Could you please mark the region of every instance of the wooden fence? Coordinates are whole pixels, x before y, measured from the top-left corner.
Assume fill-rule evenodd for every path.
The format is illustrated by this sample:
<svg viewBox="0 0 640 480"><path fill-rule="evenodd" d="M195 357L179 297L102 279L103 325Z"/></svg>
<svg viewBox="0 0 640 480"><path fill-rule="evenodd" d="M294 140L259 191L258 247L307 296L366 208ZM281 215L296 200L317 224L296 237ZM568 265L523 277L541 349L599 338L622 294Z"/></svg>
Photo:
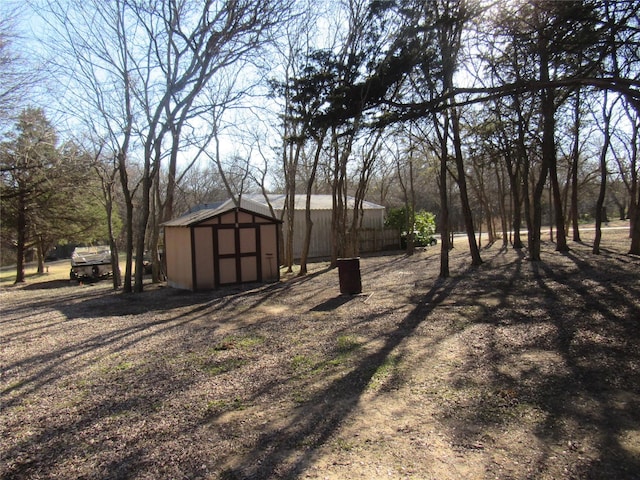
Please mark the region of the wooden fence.
<svg viewBox="0 0 640 480"><path fill-rule="evenodd" d="M361 229L359 233L359 248L361 253L376 252L386 250L400 249L400 235L397 229L385 228L383 229Z"/></svg>

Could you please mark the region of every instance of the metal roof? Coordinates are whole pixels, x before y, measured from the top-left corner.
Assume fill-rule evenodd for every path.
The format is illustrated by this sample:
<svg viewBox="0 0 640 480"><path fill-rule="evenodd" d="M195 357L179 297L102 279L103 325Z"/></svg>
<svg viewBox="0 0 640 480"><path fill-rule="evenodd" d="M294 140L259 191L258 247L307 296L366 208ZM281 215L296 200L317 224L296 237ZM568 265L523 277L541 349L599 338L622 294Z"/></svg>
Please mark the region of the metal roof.
<svg viewBox="0 0 640 480"><path fill-rule="evenodd" d="M251 212L278 221L277 219L273 218L267 205L245 197L241 197L238 207L232 199L222 202L198 205L189 213L163 223L162 225L166 227L185 227L192 226L237 208Z"/></svg>
<svg viewBox="0 0 640 480"><path fill-rule="evenodd" d="M311 210L333 210L333 199L332 195L326 194L313 194L311 198L310 206ZM284 194L268 194L267 196L274 210L283 210L286 197ZM296 194L294 200L295 210L305 210L306 206L306 194ZM378 210L383 209L386 207L367 201L363 201L363 210ZM258 194L247 196L252 200L260 203L266 206L267 203L263 195ZM354 204L354 198L350 196L347 199L347 208L353 208Z"/></svg>

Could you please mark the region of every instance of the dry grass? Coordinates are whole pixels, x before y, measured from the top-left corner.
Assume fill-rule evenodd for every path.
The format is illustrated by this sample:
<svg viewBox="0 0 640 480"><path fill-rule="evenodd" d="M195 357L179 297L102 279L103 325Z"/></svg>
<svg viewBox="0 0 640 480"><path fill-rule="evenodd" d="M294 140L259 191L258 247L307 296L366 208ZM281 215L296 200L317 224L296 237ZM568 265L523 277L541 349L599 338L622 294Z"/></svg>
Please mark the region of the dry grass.
<svg viewBox="0 0 640 480"><path fill-rule="evenodd" d="M46 264L47 271L41 275L37 271L37 266L33 264L29 264L25 270L26 281L30 283L37 283L54 280L69 280L70 264L68 260L66 261L57 261ZM16 272L14 267L3 267L0 271L0 287L8 287L14 283L16 276Z"/></svg>
<svg viewBox="0 0 640 480"><path fill-rule="evenodd" d="M290 277L274 285L251 285L205 293L181 292L153 285L140 295L112 293L108 282L80 286L64 280L30 279L25 286L1 288L0 478L203 478L211 479L328 478L535 478L638 479L640 463L640 259L625 254L629 243L623 231L606 231L601 256L591 255L588 231L566 256L555 252L551 243L544 244L543 262L529 263L521 253L495 246L483 250L484 266L471 269L462 242L451 252L452 278L438 279L438 249L430 248L411 257L398 254L361 259L364 294L352 297L338 295L338 272L326 270L326 264L314 264L307 278Z"/></svg>

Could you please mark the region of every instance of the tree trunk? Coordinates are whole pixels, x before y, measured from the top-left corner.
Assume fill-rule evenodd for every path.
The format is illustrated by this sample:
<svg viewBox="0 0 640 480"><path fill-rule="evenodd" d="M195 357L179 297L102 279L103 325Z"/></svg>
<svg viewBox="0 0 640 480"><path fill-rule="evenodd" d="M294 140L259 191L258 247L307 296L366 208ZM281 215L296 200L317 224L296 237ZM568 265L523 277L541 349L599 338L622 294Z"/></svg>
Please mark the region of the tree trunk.
<svg viewBox="0 0 640 480"><path fill-rule="evenodd" d="M161 154L161 135L156 136L152 135L147 139L147 144L145 147L145 155L141 186L142 190L142 196L139 209L139 220L137 224L135 235L135 274L134 291L138 293L142 292L144 288L143 284L144 280L144 256L146 248L146 235L150 217L151 197L154 180L159 169Z"/></svg>
<svg viewBox="0 0 640 480"><path fill-rule="evenodd" d="M542 195L543 195L548 171L548 167L543 159L540 175L534 189L532 203L532 225L529 231L529 259L533 261L537 261L541 260L541 244L542 210Z"/></svg>
<svg viewBox="0 0 640 480"><path fill-rule="evenodd" d="M113 184L109 184L109 190L107 193L106 206L108 233L111 256L112 273L113 289L116 290L120 287L122 282L119 261L119 255L118 248L113 229L113 200L111 190Z"/></svg>
<svg viewBox="0 0 640 480"><path fill-rule="evenodd" d="M44 262L45 264L45 256L46 252L43 239L39 236L37 236L36 241L37 268L37 273L42 275L45 271Z"/></svg>
<svg viewBox="0 0 640 480"><path fill-rule="evenodd" d="M572 222L573 237L573 241L580 242L581 240L579 228L578 192L578 178L580 127L581 129L580 114L580 90L578 89L576 93L576 97L574 107L574 129L575 129L571 160L572 160L571 169L571 212L570 214Z"/></svg>
<svg viewBox="0 0 640 480"><path fill-rule="evenodd" d="M413 255L415 251L414 226L415 226L415 195L413 177L413 146L411 142L409 145L409 159L408 163L409 171L409 177L406 182L403 176L403 168L399 152L396 156L396 165L398 181L403 197L405 217L403 222L406 226L406 240L405 251L407 255ZM412 142L412 135L410 130L408 136L409 141Z"/></svg>
<svg viewBox="0 0 640 480"><path fill-rule="evenodd" d="M162 210L161 222L165 222L172 219L174 215L175 192L177 184L176 180L177 170L177 159L179 151L181 131L185 116L186 108L183 112L183 116L177 124L173 124L170 126L171 138L171 149L168 167L166 194L164 204Z"/></svg>
<svg viewBox="0 0 640 480"><path fill-rule="evenodd" d="M640 207L636 207L632 225L633 225L631 232L631 244L629 254L640 255ZM636 205L640 205L640 192L636 201Z"/></svg>
<svg viewBox="0 0 640 480"><path fill-rule="evenodd" d="M553 202L555 216L556 232L556 251L565 252L569 251L569 247L566 239L565 222L564 218L562 197L557 174L557 161L555 153L555 139L554 141L553 156L549 160L549 168L550 178L552 186Z"/></svg>
<svg viewBox="0 0 640 480"><path fill-rule="evenodd" d="M508 247L509 238L508 231L508 225L507 202L506 200L508 197L505 191L505 186L504 171L500 173L500 168L497 161L494 165L498 187L500 218L500 222L502 233L502 248L505 249Z"/></svg>
<svg viewBox="0 0 640 480"><path fill-rule="evenodd" d="M460 194L461 204L465 226L472 260L472 265L477 266L483 264L476 239L472 213L469 201L466 181L466 177L461 146L460 129L457 109L452 109L452 126L456 166L457 170L457 183L460 190Z"/></svg>
<svg viewBox="0 0 640 480"><path fill-rule="evenodd" d="M555 160L555 98L552 86L542 90L541 109L543 125L542 138L542 162L540 174L534 190L533 202L533 224L529 236L530 260L539 262L541 251L542 207L542 197L548 173L551 165ZM549 55L547 41L542 32L539 32L538 44L540 60L540 81L544 83L549 82Z"/></svg>
<svg viewBox="0 0 640 480"><path fill-rule="evenodd" d="M527 153L525 138L526 126L519 96L515 96L514 100L516 104L516 108L518 116L518 137L516 155L516 163L515 167L509 171L512 188L514 213L513 216L513 227L514 233L513 248L520 249L524 247L520 233L522 222L522 210L524 206L525 223L529 232L532 226L530 206L529 187L529 179L530 163Z"/></svg>
<svg viewBox="0 0 640 480"><path fill-rule="evenodd" d="M640 188L638 178L638 157L640 149L639 140L639 132L640 126L637 120L632 123L632 131L631 146L632 156L630 164L631 178L630 199L629 208L630 230L630 236L632 239L637 226L637 220L640 214Z"/></svg>
<svg viewBox="0 0 640 480"><path fill-rule="evenodd" d="M125 249L126 255L125 272L123 284L123 292L128 293L132 292L132 269L133 259L134 237L133 199L131 191L128 185L128 175L126 169L126 154L122 151L118 153L118 161L121 187L125 201Z"/></svg>
<svg viewBox="0 0 640 480"><path fill-rule="evenodd" d="M355 189L351 223L349 228L348 243L347 249L349 257L359 256L360 252L360 248L359 241L363 218L363 202L367 192L370 178L375 162L378 143L382 136L383 130L379 129L372 141L371 137L362 150L366 149L361 156L362 160L360 171L359 179Z"/></svg>
<svg viewBox="0 0 640 480"><path fill-rule="evenodd" d="M440 216L439 227L441 236L440 265L439 278L448 278L450 274L449 265L450 238L449 225L449 210L448 203L447 180L448 172L446 162L446 151L441 155L440 162L439 180L440 196Z"/></svg>
<svg viewBox="0 0 640 480"><path fill-rule="evenodd" d="M293 251L295 227L294 225L295 217L295 208L296 178L300 154L303 145L299 140L294 144L289 144L289 152L287 161L287 145L284 149L283 160L283 164L285 175L285 183L286 195L285 202L286 220L286 234L285 253L284 257L287 268L286 272L291 274L294 261L293 256Z"/></svg>
<svg viewBox="0 0 640 480"><path fill-rule="evenodd" d="M608 95L605 90L603 102L603 120L604 122L602 130L603 134L603 144L600 155L600 186L599 193L596 204L595 225L595 235L592 254L600 254L600 245L602 234L601 226L603 221L606 221L606 215L604 211L604 203L606 195L607 169L607 153L611 142L610 123L612 112L612 107L607 106L608 100Z"/></svg>
<svg viewBox="0 0 640 480"><path fill-rule="evenodd" d="M347 222L348 215L347 194L348 185L347 176L347 163L351 155L353 144L356 134L359 130L360 118L356 117L348 135L346 135L345 145L340 149L337 130L332 133L332 140L334 147L334 177L332 183L332 203L333 207L332 218L332 245L331 268L336 268L338 257L346 257L352 254L348 249L353 245L348 241Z"/></svg>
<svg viewBox="0 0 640 480"><path fill-rule="evenodd" d="M95 169L97 174L101 178L104 204L106 216L107 224L108 241L110 249L110 257L112 269L112 277L113 289L116 290L121 286L121 274L119 262L119 255L113 225L113 207L114 203L113 198L115 182L115 178L118 170L117 161L108 168L105 163L103 167L98 167L100 154L95 157L96 164Z"/></svg>
<svg viewBox="0 0 640 480"><path fill-rule="evenodd" d="M150 216L150 196L152 185L152 178L149 172L149 165L147 165L143 174L142 187L142 196L139 213L139 218L136 226L135 235L135 271L134 292L139 293L143 291L145 241L147 224Z"/></svg>
<svg viewBox="0 0 640 480"><path fill-rule="evenodd" d="M305 235L301 254L299 275L305 275L308 273L307 266L313 223L311 216L311 197L316 175L318 165L326 132L325 129L316 140L316 148L309 178L307 182L305 208Z"/></svg>
<svg viewBox="0 0 640 480"><path fill-rule="evenodd" d="M553 210L554 210L556 230L556 251L565 252L569 250L566 238L564 217L562 205L562 197L559 185L557 171L557 160L555 138L555 93L553 88L546 88L543 93L542 103L543 125L542 156L547 167L551 185ZM549 75L548 58L546 50L541 56L541 82L549 81Z"/></svg>
<svg viewBox="0 0 640 480"><path fill-rule="evenodd" d="M313 222L311 216L311 194L308 189L306 196L305 205L305 235L301 255L299 277L308 274L308 269L307 265L310 246L311 234L312 234Z"/></svg>
<svg viewBox="0 0 640 480"><path fill-rule="evenodd" d="M513 239L512 243L514 249L519 249L523 248L523 245L520 233L522 222L522 205L520 184L522 180L520 177L520 164L514 167L513 161L509 154L506 158L507 172L511 189L512 207L512 223Z"/></svg>
<svg viewBox="0 0 640 480"><path fill-rule="evenodd" d="M21 192L18 197L17 220L16 266L16 275L15 284L25 282L25 270L24 265L26 245L26 238L27 226L25 198L23 193Z"/></svg>
<svg viewBox="0 0 640 480"><path fill-rule="evenodd" d="M440 209L439 228L441 237L440 260L440 265L439 278L448 278L450 275L449 262L449 252L453 243L450 230L449 219L449 197L447 177L448 173L447 163L448 157L448 148L447 144L448 132L448 116L446 110L444 113L444 124L441 132L439 128L439 123L435 114L433 116L434 125L440 144L440 152L439 179L438 183L440 196Z"/></svg>
<svg viewBox="0 0 640 480"><path fill-rule="evenodd" d="M407 222L408 229L407 236L407 254L413 255L415 251L415 224L416 202L414 183L413 160L412 156L413 154L413 148L410 153L409 172L409 176L408 195L405 193L405 203L408 217Z"/></svg>
<svg viewBox="0 0 640 480"><path fill-rule="evenodd" d="M337 265L337 260L339 255L340 245L339 229L341 212L337 211L341 204L338 193L339 189L338 183L340 182L339 155L339 150L337 134L335 127L332 127L331 140L331 146L333 158L333 174L331 180L332 206L331 225L331 249L330 268L335 268Z"/></svg>
<svg viewBox="0 0 640 480"><path fill-rule="evenodd" d="M159 250L160 234L160 221L163 209L161 201L160 183L157 178L153 189L154 195L152 203L152 211L150 221L150 251L152 274L152 283L159 283L164 280L164 275L161 266Z"/></svg>

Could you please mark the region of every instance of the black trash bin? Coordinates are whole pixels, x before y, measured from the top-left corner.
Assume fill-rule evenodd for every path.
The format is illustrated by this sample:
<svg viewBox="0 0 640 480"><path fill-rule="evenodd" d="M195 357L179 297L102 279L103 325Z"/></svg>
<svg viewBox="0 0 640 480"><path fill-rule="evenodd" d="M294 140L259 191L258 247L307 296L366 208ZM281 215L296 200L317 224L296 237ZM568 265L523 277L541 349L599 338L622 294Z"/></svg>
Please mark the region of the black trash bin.
<svg viewBox="0 0 640 480"><path fill-rule="evenodd" d="M362 292L359 257L354 258L342 258L337 260L338 272L339 272L340 294L358 294Z"/></svg>

